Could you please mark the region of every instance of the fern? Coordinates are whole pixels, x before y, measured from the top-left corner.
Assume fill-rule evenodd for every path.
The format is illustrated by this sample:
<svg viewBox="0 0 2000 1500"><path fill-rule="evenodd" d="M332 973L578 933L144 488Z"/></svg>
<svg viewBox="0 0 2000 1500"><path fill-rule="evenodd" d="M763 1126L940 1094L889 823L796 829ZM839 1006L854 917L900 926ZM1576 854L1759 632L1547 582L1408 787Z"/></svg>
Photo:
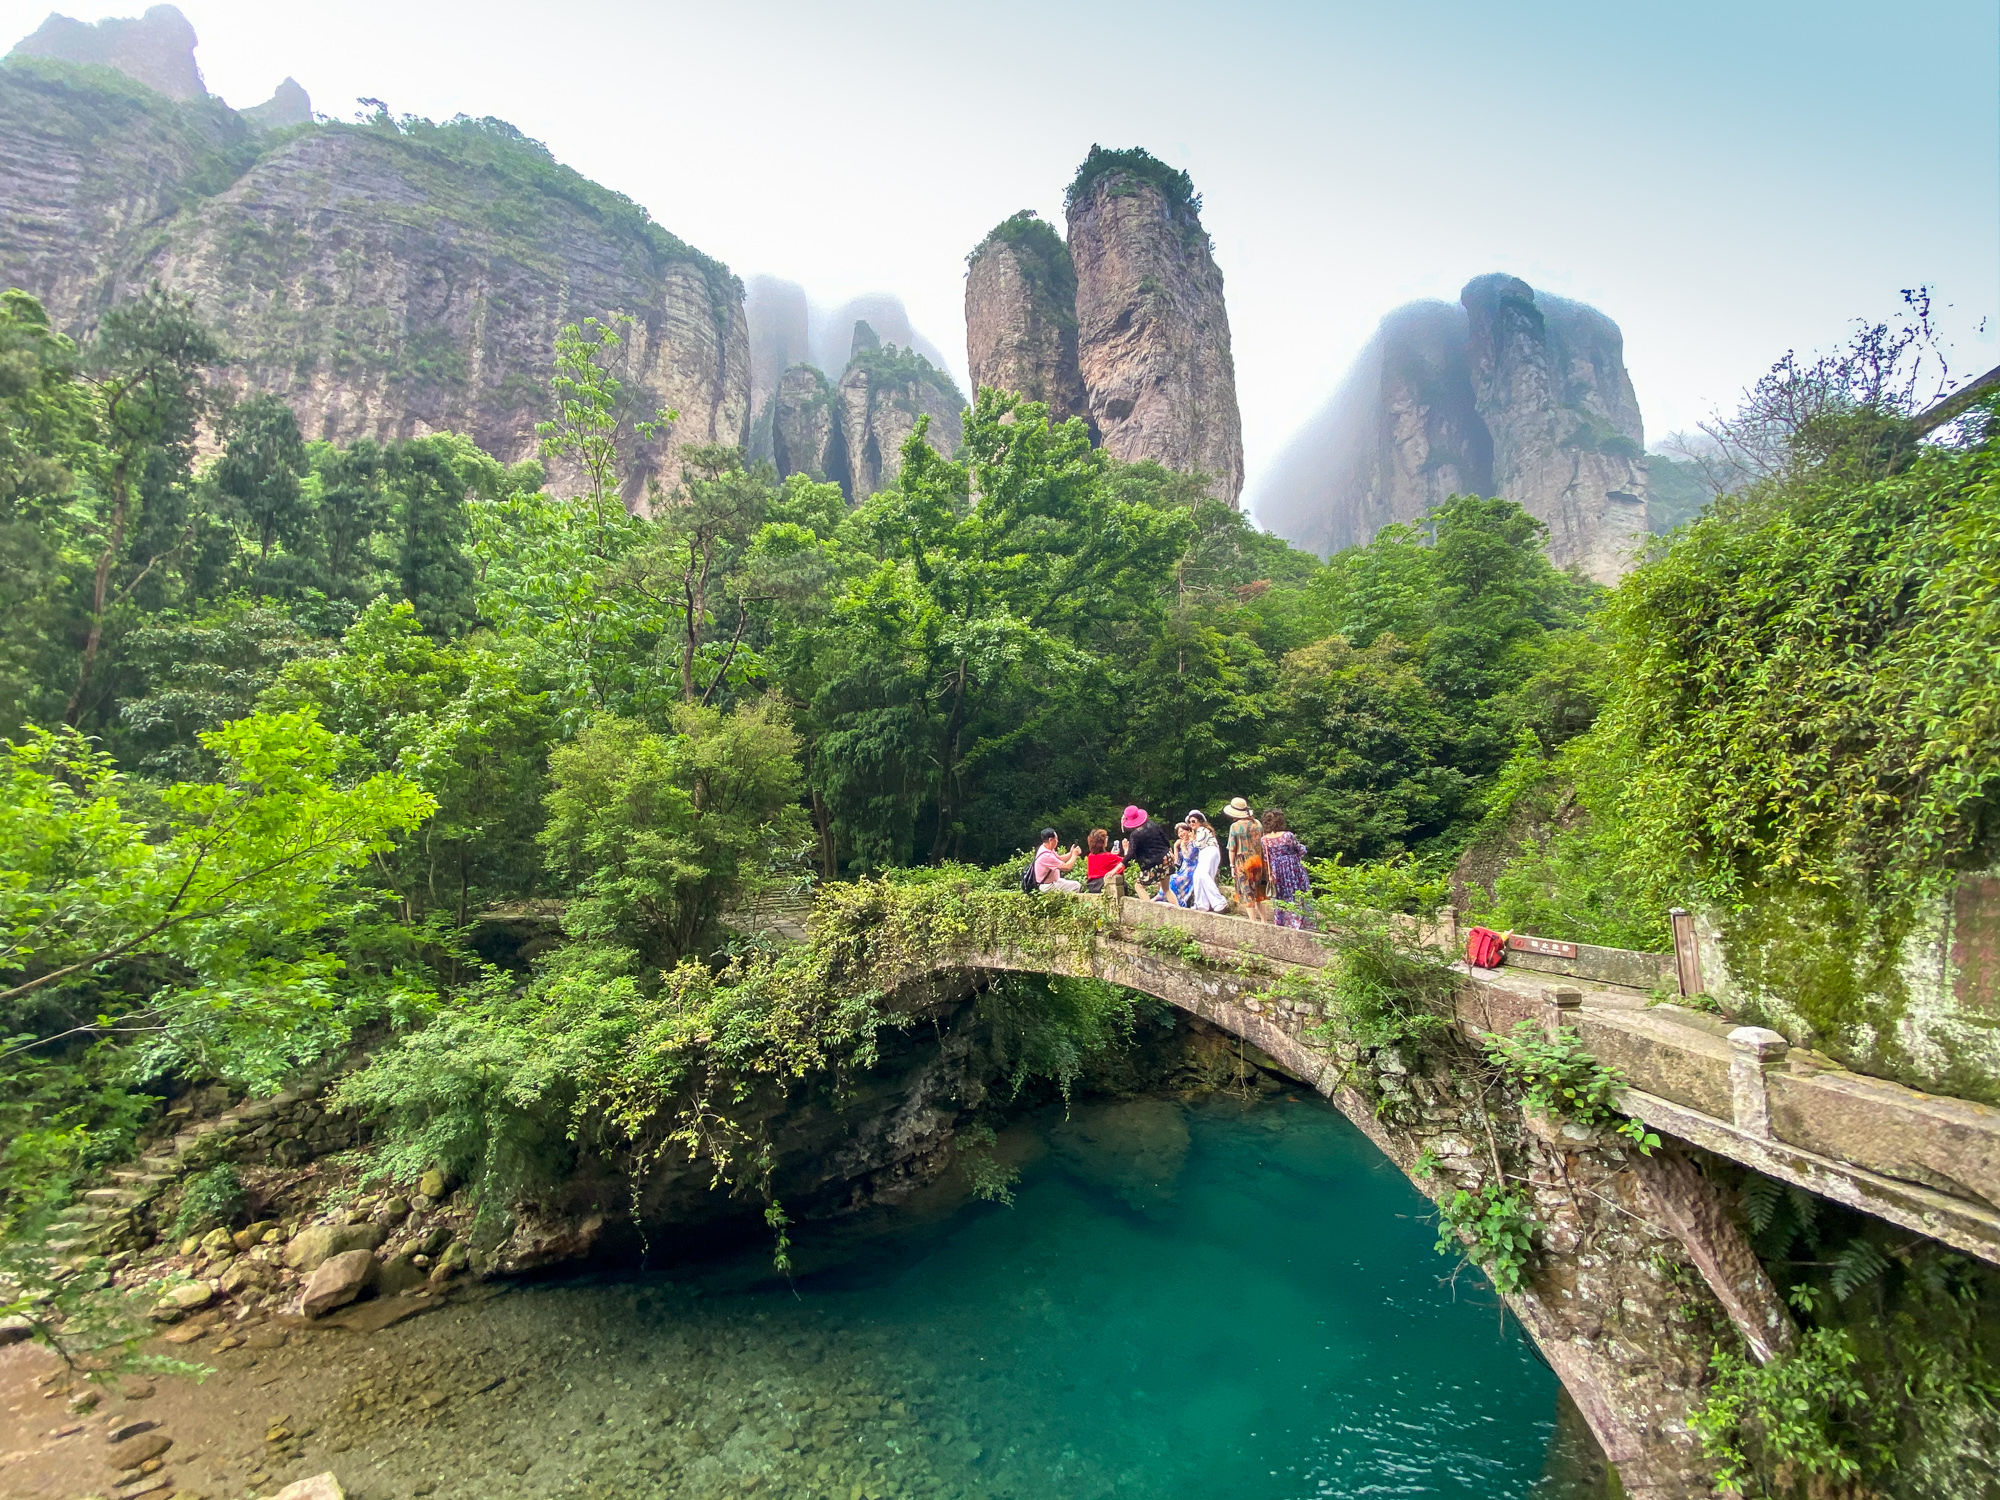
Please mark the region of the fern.
<svg viewBox="0 0 2000 1500"><path fill-rule="evenodd" d="M1753 1174L1746 1178L1741 1187L1741 1204L1747 1221L1754 1234L1761 1235L1770 1227L1777 1213L1782 1194L1782 1184L1775 1179Z"/></svg>
<svg viewBox="0 0 2000 1500"><path fill-rule="evenodd" d="M1855 1291L1873 1282L1888 1270L1890 1262L1873 1243L1865 1239L1856 1239L1837 1251L1832 1258L1831 1289L1836 1300L1843 1302Z"/></svg>
<svg viewBox="0 0 2000 1500"><path fill-rule="evenodd" d="M1819 1198L1805 1189L1787 1185L1786 1195L1795 1223L1794 1236L1803 1240L1810 1250L1817 1252L1821 1244L1822 1237L1818 1220L1822 1204Z"/></svg>

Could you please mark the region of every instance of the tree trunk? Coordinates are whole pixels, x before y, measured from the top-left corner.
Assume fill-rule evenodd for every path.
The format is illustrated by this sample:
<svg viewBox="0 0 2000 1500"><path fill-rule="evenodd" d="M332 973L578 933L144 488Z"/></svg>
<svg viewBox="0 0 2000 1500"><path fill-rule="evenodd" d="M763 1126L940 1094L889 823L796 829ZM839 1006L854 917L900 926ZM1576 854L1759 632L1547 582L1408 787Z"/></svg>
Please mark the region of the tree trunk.
<svg viewBox="0 0 2000 1500"><path fill-rule="evenodd" d="M106 545L97 562L93 586L91 621L84 645L77 684L65 708L64 722L74 728L80 721L84 699L101 646L110 573L122 544L129 514L128 459L122 455L113 468L111 487L114 499L112 524Z"/></svg>

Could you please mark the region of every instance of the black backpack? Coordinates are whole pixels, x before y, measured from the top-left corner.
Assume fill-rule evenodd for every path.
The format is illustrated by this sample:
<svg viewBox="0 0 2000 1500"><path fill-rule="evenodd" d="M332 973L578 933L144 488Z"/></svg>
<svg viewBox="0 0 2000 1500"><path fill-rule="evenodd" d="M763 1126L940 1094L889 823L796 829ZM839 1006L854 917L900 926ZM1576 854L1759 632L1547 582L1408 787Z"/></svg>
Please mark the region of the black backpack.
<svg viewBox="0 0 2000 1500"><path fill-rule="evenodd" d="M1038 855L1031 858L1023 870L1020 879L1020 887L1023 894L1036 894L1040 889L1035 873Z"/></svg>

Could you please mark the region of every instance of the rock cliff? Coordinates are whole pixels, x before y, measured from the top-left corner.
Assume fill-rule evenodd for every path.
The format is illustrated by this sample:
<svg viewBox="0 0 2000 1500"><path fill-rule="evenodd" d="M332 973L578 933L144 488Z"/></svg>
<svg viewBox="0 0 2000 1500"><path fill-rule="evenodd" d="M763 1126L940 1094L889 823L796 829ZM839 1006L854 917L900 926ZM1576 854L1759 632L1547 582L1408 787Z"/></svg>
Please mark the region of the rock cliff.
<svg viewBox="0 0 2000 1500"><path fill-rule="evenodd" d="M843 423L836 420L833 388L817 368L801 364L788 369L780 379L771 404L771 451L768 456L781 478L800 472L817 481L848 484Z"/></svg>
<svg viewBox="0 0 2000 1500"><path fill-rule="evenodd" d="M1075 272L1067 247L1053 228L1026 210L999 224L969 257L965 304L968 366L973 388L994 387L1045 404L1056 422L1079 416L1090 421L1090 404L1079 367Z"/></svg>
<svg viewBox="0 0 2000 1500"><path fill-rule="evenodd" d="M1388 316L1336 395L1282 456L1256 500L1258 520L1288 540L1324 554L1365 543L1385 525L1418 521L1432 505L1458 492L1498 495L1515 500L1549 527L1549 557L1598 581L1613 582L1630 565L1647 527L1643 426L1615 323L1594 309L1535 291L1516 277L1492 274L1469 282L1457 304L1415 303Z"/></svg>
<svg viewBox="0 0 2000 1500"><path fill-rule="evenodd" d="M1190 180L1142 151L1107 151L1094 146L1067 193L1068 249L1075 269L1079 364L1093 418L1105 449L1122 460L1151 459L1171 468L1208 474L1214 496L1236 505L1244 477L1241 427L1221 273L1214 262Z"/></svg>
<svg viewBox="0 0 2000 1500"><path fill-rule="evenodd" d="M900 449L921 416L931 417L927 441L945 456L955 456L962 442L965 401L950 378L916 351L883 342L865 319L853 323L849 336L851 355L838 381L831 381L814 366L799 363L784 373L758 421L754 456L771 460L781 478L797 473L838 484L852 505L893 484L900 470Z"/></svg>
<svg viewBox="0 0 2000 1500"><path fill-rule="evenodd" d="M1493 439L1493 492L1517 500L1550 527L1548 550L1552 560L1602 582L1612 582L1630 566L1647 533L1643 429L1637 401L1622 359L1622 336L1613 321L1591 308L1556 298L1541 298L1519 278L1496 274L1472 280L1460 296L1469 321L1469 366L1476 405Z"/></svg>
<svg viewBox="0 0 2000 1500"><path fill-rule="evenodd" d="M856 323L865 320L881 342L920 354L934 369L945 372L949 366L941 350L915 328L901 299L888 293L871 293L855 297L831 309L814 306L811 311L811 362L826 372L843 368L852 351L852 333Z"/></svg>
<svg viewBox="0 0 2000 1500"><path fill-rule="evenodd" d="M942 454L955 457L961 445L964 399L949 378L914 351L883 345L874 348L858 347L835 389L835 405L845 463L845 474L833 474L854 504L893 484L900 471L900 449L922 415L931 417L927 441Z"/></svg>
<svg viewBox="0 0 2000 1500"><path fill-rule="evenodd" d="M36 31L16 45L11 55L109 67L177 102L208 97L203 77L194 57L198 37L184 15L172 4L149 7L141 18L106 19L93 25L52 13Z"/></svg>
<svg viewBox="0 0 2000 1500"><path fill-rule="evenodd" d="M395 438L456 429L509 462L533 455L558 328L590 316L629 315L619 373L635 416L669 405L681 414L669 433L637 450L626 499L640 505L649 479L672 485L683 444L743 441L748 427L750 354L740 286L726 269L653 224L639 207L556 163L542 147L497 121L324 126L270 137L213 98L177 103L96 71L31 60L0 69L0 283L32 290L70 332L82 332L109 301L155 281L191 295L237 357L228 375L242 387L288 399L309 439Z"/></svg>
<svg viewBox="0 0 2000 1500"><path fill-rule="evenodd" d="M0 285L23 287L41 298L55 322L73 332L103 308L117 270L132 263L148 234L238 175L256 155L255 132L221 102L204 97L183 104L103 70L32 59L9 58L0 68Z"/></svg>

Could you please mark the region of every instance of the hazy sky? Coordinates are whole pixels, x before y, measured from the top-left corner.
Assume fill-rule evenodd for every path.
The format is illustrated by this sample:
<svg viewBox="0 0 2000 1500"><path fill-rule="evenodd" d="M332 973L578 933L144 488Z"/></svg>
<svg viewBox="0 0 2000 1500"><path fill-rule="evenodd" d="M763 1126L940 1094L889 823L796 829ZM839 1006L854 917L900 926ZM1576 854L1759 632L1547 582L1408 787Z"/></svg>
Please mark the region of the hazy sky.
<svg viewBox="0 0 2000 1500"><path fill-rule="evenodd" d="M1835 343L1853 317L1893 312L1899 287L1934 284L1967 372L2000 363L1991 315L2000 310L2000 46L1993 0L1491 4L1401 0L1362 4L797 4L776 0L567 0L561 6L473 0L184 0L210 89L239 107L261 101L287 72L300 79L320 112L348 118L357 96L381 97L396 113L500 115L746 277L761 270L798 280L822 303L872 289L900 294L919 328L963 365L963 256L995 221L1026 206L1061 224L1061 191L1090 144L1142 145L1192 173L1227 284L1253 505L1258 474L1332 388L1383 312L1414 297L1453 297L1471 275L1499 269L1601 308L1621 324L1650 440L1724 402L1786 349ZM0 0L0 33L25 35L48 5ZM62 7L82 19L139 13L130 3Z"/></svg>

